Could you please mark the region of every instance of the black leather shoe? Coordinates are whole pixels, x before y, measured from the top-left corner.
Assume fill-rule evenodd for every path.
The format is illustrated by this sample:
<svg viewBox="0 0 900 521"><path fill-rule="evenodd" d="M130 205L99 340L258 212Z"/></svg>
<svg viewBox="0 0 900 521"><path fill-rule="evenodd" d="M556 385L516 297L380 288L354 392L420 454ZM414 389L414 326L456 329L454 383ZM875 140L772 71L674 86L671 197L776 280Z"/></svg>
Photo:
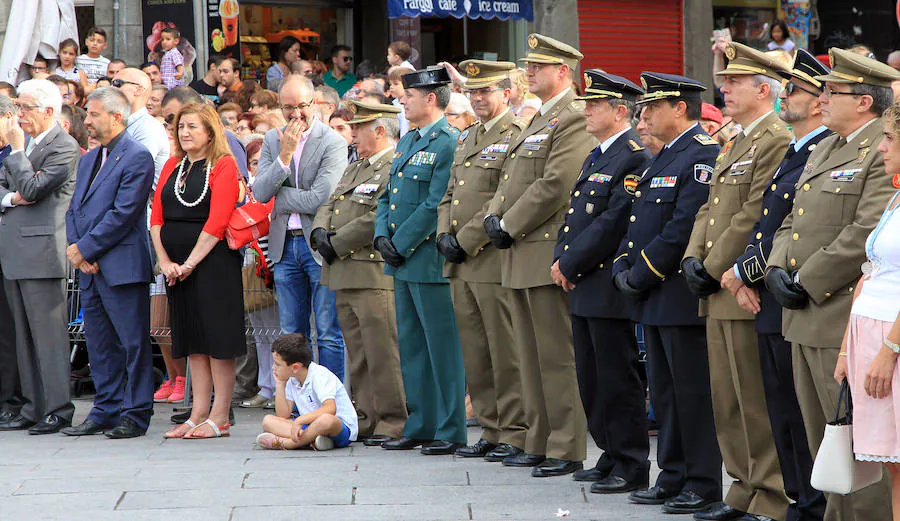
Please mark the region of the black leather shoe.
<svg viewBox="0 0 900 521"><path fill-rule="evenodd" d="M146 434L146 429L140 427L136 422L129 418L123 418L118 425L112 429L105 432L105 436L110 439L124 439L140 437Z"/></svg>
<svg viewBox="0 0 900 521"><path fill-rule="evenodd" d="M532 470L532 477L553 477L567 475L583 468L583 463L580 461L571 461L553 458L547 458Z"/></svg>
<svg viewBox="0 0 900 521"><path fill-rule="evenodd" d="M420 450L421 454L426 455L443 455L454 454L456 450L464 446L464 444L441 440L437 440L426 444Z"/></svg>
<svg viewBox="0 0 900 521"><path fill-rule="evenodd" d="M426 440L417 440L402 436L400 438L396 438L382 443L382 448L388 450L410 450L429 442Z"/></svg>
<svg viewBox="0 0 900 521"><path fill-rule="evenodd" d="M55 414L49 414L43 418L40 422L34 425L28 429L28 433L32 435L39 435L57 433L62 429L71 425L70 421L62 418Z"/></svg>
<svg viewBox="0 0 900 521"><path fill-rule="evenodd" d="M8 422L15 418L17 414L11 411L5 410L1 411L0 412L0 424Z"/></svg>
<svg viewBox="0 0 900 521"><path fill-rule="evenodd" d="M519 448L506 443L501 443L495 448L487 453L484 457L485 460L491 462L501 462L508 458L518 456L523 453L523 450Z"/></svg>
<svg viewBox="0 0 900 521"><path fill-rule="evenodd" d="M691 491L679 493L679 495L666 501L662 509L664 513L671 514L684 514L695 513L706 508L710 505L715 503L716 500L706 499Z"/></svg>
<svg viewBox="0 0 900 521"><path fill-rule="evenodd" d="M737 519L737 521L774 521L773 519L762 515L752 514L749 513Z"/></svg>
<svg viewBox="0 0 900 521"><path fill-rule="evenodd" d="M633 491L629 496L630 501L637 504L654 505L662 505L668 500L675 497L679 494L679 491L670 491L658 486L654 486L646 489Z"/></svg>
<svg viewBox="0 0 900 521"><path fill-rule="evenodd" d="M60 432L68 436L81 436L101 434L107 427L87 418L83 423L77 426L71 426L61 429Z"/></svg>
<svg viewBox="0 0 900 521"><path fill-rule="evenodd" d="M609 476L610 471L604 471L595 467L593 468L579 470L573 473L573 480L578 481L593 482L597 482Z"/></svg>
<svg viewBox="0 0 900 521"><path fill-rule="evenodd" d="M472 446L464 446L457 449L455 453L458 456L466 458L479 457L483 457L494 449L498 447L498 445L487 441L483 439L481 439Z"/></svg>
<svg viewBox="0 0 900 521"><path fill-rule="evenodd" d="M694 513L694 519L701 521L726 521L735 520L747 514L722 502L715 502L709 507L703 510Z"/></svg>
<svg viewBox="0 0 900 521"><path fill-rule="evenodd" d="M630 492L648 487L646 482L629 482L625 479L619 476L614 475L610 475L592 484L589 490L593 493L600 494L612 494Z"/></svg>
<svg viewBox="0 0 900 521"><path fill-rule="evenodd" d="M376 434L363 439L363 444L370 447L375 446L381 446L385 442L394 439L389 436L385 435L380 435Z"/></svg>
<svg viewBox="0 0 900 521"><path fill-rule="evenodd" d="M25 430L36 424L32 421L27 419L19 414L7 421L0 423L0 431Z"/></svg>
<svg viewBox="0 0 900 521"><path fill-rule="evenodd" d="M532 455L523 451L516 455L508 457L502 460L503 466L520 467L534 467L542 462L546 459L545 456L539 455Z"/></svg>

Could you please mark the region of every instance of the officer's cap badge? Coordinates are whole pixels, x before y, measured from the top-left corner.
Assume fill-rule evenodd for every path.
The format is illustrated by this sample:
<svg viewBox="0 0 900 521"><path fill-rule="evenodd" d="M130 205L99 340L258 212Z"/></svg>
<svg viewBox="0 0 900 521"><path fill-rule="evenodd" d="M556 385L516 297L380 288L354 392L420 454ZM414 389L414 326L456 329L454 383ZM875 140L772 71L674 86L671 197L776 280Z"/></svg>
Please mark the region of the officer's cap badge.
<svg viewBox="0 0 900 521"><path fill-rule="evenodd" d="M537 38L533 35L530 35L528 39L528 44L531 49L535 49L537 48L539 43Z"/></svg>

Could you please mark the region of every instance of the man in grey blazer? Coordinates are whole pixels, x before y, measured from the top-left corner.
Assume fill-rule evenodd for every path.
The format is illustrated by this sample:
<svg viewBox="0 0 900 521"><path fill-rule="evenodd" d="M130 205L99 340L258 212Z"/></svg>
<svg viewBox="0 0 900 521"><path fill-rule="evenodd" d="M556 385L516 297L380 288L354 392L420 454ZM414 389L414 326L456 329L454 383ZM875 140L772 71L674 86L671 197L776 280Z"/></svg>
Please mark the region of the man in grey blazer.
<svg viewBox="0 0 900 521"><path fill-rule="evenodd" d="M310 337L310 313L314 311L319 352L319 363L344 380L344 342L337 316L334 291L320 284L322 257L310 248L309 237L317 210L328 200L347 166L346 141L326 124L313 117L314 87L306 77L290 76L282 85L279 95L283 113L288 123L283 129L272 129L266 135L259 160L258 173L253 186L254 195L265 203L275 196L275 204L269 237L269 255L275 266L275 282L279 298L280 327L284 333L304 333Z"/></svg>
<svg viewBox="0 0 900 521"><path fill-rule="evenodd" d="M0 169L0 262L2 266L4 287L15 322L17 358L24 404L18 415L0 424L0 430L28 430L30 434L54 433L71 424L74 407L70 399L66 301L65 287L66 259L65 215L74 190L76 169L80 158L78 143L55 123L54 116L60 112L62 99L56 86L47 80L29 80L20 84L17 102L18 120L10 117L0 119L0 131L13 150ZM31 137L26 144L25 132Z"/></svg>

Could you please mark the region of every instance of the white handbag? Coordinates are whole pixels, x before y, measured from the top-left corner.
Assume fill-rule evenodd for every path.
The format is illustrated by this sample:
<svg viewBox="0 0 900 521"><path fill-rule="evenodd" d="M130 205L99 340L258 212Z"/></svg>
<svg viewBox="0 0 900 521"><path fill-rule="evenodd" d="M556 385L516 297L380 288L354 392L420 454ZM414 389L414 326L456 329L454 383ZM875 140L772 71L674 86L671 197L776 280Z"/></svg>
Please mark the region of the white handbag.
<svg viewBox="0 0 900 521"><path fill-rule="evenodd" d="M846 495L882 480L883 463L858 461L854 457L852 435L852 401L848 382L845 378L841 386L834 420L826 425L823 439L815 459L811 477L811 485L822 492ZM841 416L842 403L844 405L843 416Z"/></svg>

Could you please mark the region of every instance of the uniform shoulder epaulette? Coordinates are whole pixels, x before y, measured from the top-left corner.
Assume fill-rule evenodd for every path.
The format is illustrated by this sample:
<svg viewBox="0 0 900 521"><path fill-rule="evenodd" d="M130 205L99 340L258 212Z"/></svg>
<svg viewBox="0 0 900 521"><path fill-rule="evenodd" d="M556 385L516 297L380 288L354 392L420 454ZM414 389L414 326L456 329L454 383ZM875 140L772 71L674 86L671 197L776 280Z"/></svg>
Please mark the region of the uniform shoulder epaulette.
<svg viewBox="0 0 900 521"><path fill-rule="evenodd" d="M635 141L633 140L629 140L628 142L631 148L632 152L636 152L644 150L645 148Z"/></svg>
<svg viewBox="0 0 900 521"><path fill-rule="evenodd" d="M460 134L460 131L454 127L448 124L443 127L442 128L443 131L449 135L455 138Z"/></svg>
<svg viewBox="0 0 900 521"><path fill-rule="evenodd" d="M570 102L569 107L573 110L578 111L580 112L584 110L586 103L582 100L572 100L574 101Z"/></svg>
<svg viewBox="0 0 900 521"><path fill-rule="evenodd" d="M529 123L530 122L520 117L515 117L513 120L513 124L518 127L519 127L520 130L524 130L528 125Z"/></svg>
<svg viewBox="0 0 900 521"><path fill-rule="evenodd" d="M695 140L702 145L716 145L719 143L714 139L706 134L695 134L694 137Z"/></svg>

